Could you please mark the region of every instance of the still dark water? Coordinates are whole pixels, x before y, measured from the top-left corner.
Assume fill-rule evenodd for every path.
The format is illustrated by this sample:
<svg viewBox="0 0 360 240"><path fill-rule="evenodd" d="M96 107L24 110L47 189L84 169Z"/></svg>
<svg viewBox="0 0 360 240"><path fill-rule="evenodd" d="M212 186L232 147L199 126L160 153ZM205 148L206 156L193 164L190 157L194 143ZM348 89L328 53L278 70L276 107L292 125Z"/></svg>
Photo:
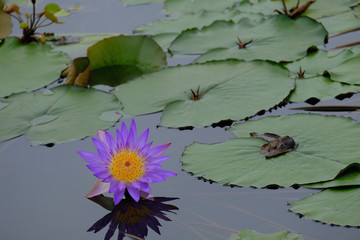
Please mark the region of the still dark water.
<svg viewBox="0 0 360 240"><path fill-rule="evenodd" d="M180 198L168 203L178 207L176 214L168 213L171 222L159 220L162 225L160 236L150 229L147 239L164 239L169 240L196 239L228 239L232 233L250 228L262 233L269 233L286 230L301 234L307 239L330 240L344 239L349 240L360 239L360 230L356 228L333 227L307 219L301 218L289 211L288 204L318 191L304 188L297 189L287 188L273 190L267 189L233 188L203 181L183 171L180 160L184 147L195 141L203 143L213 143L222 142L232 137L232 134L220 128L198 128L183 131L158 127L161 113L135 117L139 132L150 127L150 139L155 145L172 142L171 146L166 153L172 157L163 164L164 168L178 173L178 177L170 178L165 182L152 185L153 196ZM40 240L51 239L55 240L72 239L103 239L107 228L96 234L85 232L88 228L109 212L103 208L85 198L95 179L86 167L86 162L77 155L76 150L95 151L90 137L83 140L57 145L51 148L43 146L31 146L29 141L24 136L0 144L0 240L34 239ZM162 4L149 5L125 8L119 0L99 1L95 0L73 1L61 1L61 7L67 7L78 4L84 8L65 19L65 24L45 29L59 33L117 33L130 34L135 27L161 17ZM170 65L184 64L192 60L187 58L174 58L169 60ZM356 95L347 100L347 104L360 105L360 96ZM266 114L288 114L289 110L283 108ZM360 122L360 113L340 113L354 118ZM117 123L110 131L113 135L121 123ZM331 105L339 102L336 100L330 100ZM123 119L128 125L131 119ZM295 104L300 107L306 104ZM346 40L336 40L342 43ZM359 38L355 33L355 38Z"/></svg>

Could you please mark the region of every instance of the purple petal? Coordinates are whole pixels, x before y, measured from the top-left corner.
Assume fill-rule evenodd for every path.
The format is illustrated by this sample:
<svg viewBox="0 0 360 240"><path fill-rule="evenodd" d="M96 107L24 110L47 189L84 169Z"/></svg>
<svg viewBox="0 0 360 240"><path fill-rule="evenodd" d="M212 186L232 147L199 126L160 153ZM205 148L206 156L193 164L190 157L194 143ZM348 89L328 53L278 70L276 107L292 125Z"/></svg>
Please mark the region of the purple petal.
<svg viewBox="0 0 360 240"><path fill-rule="evenodd" d="M123 121L122 124L121 129L121 133L122 135L124 140L126 140L128 136L129 132L128 131L125 123Z"/></svg>
<svg viewBox="0 0 360 240"><path fill-rule="evenodd" d="M117 139L116 137L117 141L117 148L120 149L124 147L125 143L125 140L127 139L123 139L122 133L117 129L116 128L116 133Z"/></svg>
<svg viewBox="0 0 360 240"><path fill-rule="evenodd" d="M138 189L132 187L128 185L127 188L128 191L132 198L137 202L138 202L140 198L140 194L138 190Z"/></svg>
<svg viewBox="0 0 360 240"><path fill-rule="evenodd" d="M92 138L92 139L94 146L98 149L96 150L101 150L105 152L109 152L109 148L107 144L106 144L100 140L95 138Z"/></svg>
<svg viewBox="0 0 360 240"><path fill-rule="evenodd" d="M153 173L158 174L162 176L163 177L171 177L176 176L178 175L174 172L164 169L156 169L151 172Z"/></svg>
<svg viewBox="0 0 360 240"><path fill-rule="evenodd" d="M140 182L138 181L132 181L134 182L130 182L131 187L138 189L140 188Z"/></svg>
<svg viewBox="0 0 360 240"><path fill-rule="evenodd" d="M118 190L114 192L114 202L116 206L122 199L124 195L125 189L121 190Z"/></svg>
<svg viewBox="0 0 360 240"><path fill-rule="evenodd" d="M151 189L149 185L149 184L142 182L140 182L140 188L139 189L144 192L151 194Z"/></svg>
<svg viewBox="0 0 360 240"><path fill-rule="evenodd" d="M103 162L99 156L95 153L88 152L82 151L77 151L77 152L83 159L89 163L103 163Z"/></svg>
<svg viewBox="0 0 360 240"><path fill-rule="evenodd" d="M143 146L144 147L140 149L139 152L141 152L145 154L148 154L148 152L153 142L149 142L151 143L147 143L147 144Z"/></svg>
<svg viewBox="0 0 360 240"><path fill-rule="evenodd" d="M112 174L108 171L110 170L104 170L106 171L96 172L94 175L94 176L99 178L104 179L110 176Z"/></svg>
<svg viewBox="0 0 360 240"><path fill-rule="evenodd" d="M148 174L148 178L146 177L145 179L144 177L142 178L143 182L151 183L155 183L162 182L166 180L165 177L163 177L155 173L150 173Z"/></svg>
<svg viewBox="0 0 360 240"><path fill-rule="evenodd" d="M171 157L169 156L158 156L160 157L151 158L148 160L151 164L152 163L160 164L165 161L169 158Z"/></svg>
<svg viewBox="0 0 360 240"><path fill-rule="evenodd" d="M146 168L148 171L151 171L157 168L160 168L161 166L162 165L158 164L151 163L147 165Z"/></svg>
<svg viewBox="0 0 360 240"><path fill-rule="evenodd" d="M115 193L113 192L118 191L118 183L116 182L111 182L110 184L109 193Z"/></svg>
<svg viewBox="0 0 360 240"><path fill-rule="evenodd" d="M105 131L102 130L98 130L98 136L100 140L108 146L105 135Z"/></svg>
<svg viewBox="0 0 360 240"><path fill-rule="evenodd" d="M146 144L148 138L149 132L149 128L147 129L142 133L137 142L137 146L136 147L140 149Z"/></svg>
<svg viewBox="0 0 360 240"><path fill-rule="evenodd" d="M130 147L128 148L133 149L135 147L136 141L136 135L131 131L130 131L127 138L126 143L126 147Z"/></svg>
<svg viewBox="0 0 360 240"><path fill-rule="evenodd" d="M109 191L110 184L109 183L105 183L100 180L102 179L97 179L94 184L90 191L89 192L86 196L88 198L89 198L105 193Z"/></svg>
<svg viewBox="0 0 360 240"><path fill-rule="evenodd" d="M112 159L111 155L107 152L100 150L98 150L98 154L100 159L105 163L110 163L110 162Z"/></svg>
<svg viewBox="0 0 360 240"><path fill-rule="evenodd" d="M153 158L160 156L163 152L165 152L167 148L172 144L170 143L166 143L168 144L165 144L153 147L148 151L148 154Z"/></svg>
<svg viewBox="0 0 360 240"><path fill-rule="evenodd" d="M129 131L131 133L135 136L136 139L137 137L137 129L136 124L134 119L132 119Z"/></svg>
<svg viewBox="0 0 360 240"><path fill-rule="evenodd" d="M125 183L127 182L119 182L118 185L118 189L121 191L125 189L126 189L127 184Z"/></svg>
<svg viewBox="0 0 360 240"><path fill-rule="evenodd" d="M116 143L114 139L110 133L106 132L105 133L106 140L110 149L111 153L115 154L116 152Z"/></svg>
<svg viewBox="0 0 360 240"><path fill-rule="evenodd" d="M87 166L89 169L90 170L94 172L99 172L107 170L107 166L106 165L102 163L103 164L88 164Z"/></svg>

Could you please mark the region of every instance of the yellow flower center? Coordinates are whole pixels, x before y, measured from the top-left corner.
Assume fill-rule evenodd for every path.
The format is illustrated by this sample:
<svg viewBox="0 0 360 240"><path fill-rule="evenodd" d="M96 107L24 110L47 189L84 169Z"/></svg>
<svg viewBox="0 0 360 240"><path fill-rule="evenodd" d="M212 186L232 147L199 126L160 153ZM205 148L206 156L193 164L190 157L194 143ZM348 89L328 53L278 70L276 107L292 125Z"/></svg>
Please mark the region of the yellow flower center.
<svg viewBox="0 0 360 240"><path fill-rule="evenodd" d="M136 151L132 151L126 148L120 150L116 155L112 156L112 160L109 166L110 171L112 175L116 180L125 182L129 183L140 179L145 173L145 162L143 157Z"/></svg>

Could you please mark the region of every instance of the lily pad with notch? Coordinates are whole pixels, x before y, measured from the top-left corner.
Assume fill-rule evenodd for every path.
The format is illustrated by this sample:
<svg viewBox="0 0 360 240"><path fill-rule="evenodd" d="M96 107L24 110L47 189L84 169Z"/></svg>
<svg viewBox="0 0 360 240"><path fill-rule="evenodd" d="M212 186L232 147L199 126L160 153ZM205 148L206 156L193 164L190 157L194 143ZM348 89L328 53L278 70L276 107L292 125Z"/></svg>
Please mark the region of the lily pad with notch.
<svg viewBox="0 0 360 240"><path fill-rule="evenodd" d="M192 126L207 126L222 120L239 120L253 115L263 109L268 109L281 102L294 87L294 82L289 76L289 72L278 64L273 62L263 61L249 62L234 60L217 61L200 64L195 64L184 66L172 67L153 73L145 75L121 85L113 92L123 104L123 111L131 116L163 111L160 125L174 128Z"/></svg>
<svg viewBox="0 0 360 240"><path fill-rule="evenodd" d="M174 13L179 12L183 13L192 12L197 12L203 10L211 11L222 10L231 7L235 3L239 2L239 0L229 0L225 1L211 0L180 0L182 1L176 0L166 0L164 6L164 7L168 13Z"/></svg>
<svg viewBox="0 0 360 240"><path fill-rule="evenodd" d="M32 91L43 87L59 78L61 70L64 69L69 61L69 57L62 53L53 51L53 48L47 45L35 42L25 45L16 37L10 37L5 39L3 43L0 46L0 65L2 70L0 72L1 85L0 92L0 97L9 96L10 94L25 91Z"/></svg>
<svg viewBox="0 0 360 240"><path fill-rule="evenodd" d="M5 107L0 109L0 142L25 134L33 145L53 143L61 143L79 139L92 135L99 129L106 129L110 127L122 117L121 110L121 105L113 95L94 89L88 89L72 86L59 86L43 92L29 93L25 92L11 95L8 99L0 99L0 104L7 104Z"/></svg>
<svg viewBox="0 0 360 240"><path fill-rule="evenodd" d="M263 187L276 185L285 187L290 186L332 180L344 169L351 164L360 162L360 150L358 146L360 135L359 123L354 122L348 118L310 114L296 114L277 117L268 117L257 120L251 120L238 124L229 129L237 136L223 143L211 145L196 143L186 147L181 160L185 170L198 176L224 184L243 186ZM296 150L268 159L258 151L265 141L249 136L250 132L273 132L280 136L291 136L298 145Z"/></svg>
<svg viewBox="0 0 360 240"><path fill-rule="evenodd" d="M217 21L210 25L199 30L195 29L182 32L170 45L170 51L176 54L204 54L197 59L196 62L204 62L212 60L231 59L243 59L248 61L256 59L272 60L277 62L284 61L293 61L306 56L308 48L323 45L326 40L327 33L323 26L314 20L306 17L303 17L293 20L285 16L280 15L278 16L273 16L255 23L247 19L243 19L236 23L229 21ZM251 43L242 48L240 43Z"/></svg>

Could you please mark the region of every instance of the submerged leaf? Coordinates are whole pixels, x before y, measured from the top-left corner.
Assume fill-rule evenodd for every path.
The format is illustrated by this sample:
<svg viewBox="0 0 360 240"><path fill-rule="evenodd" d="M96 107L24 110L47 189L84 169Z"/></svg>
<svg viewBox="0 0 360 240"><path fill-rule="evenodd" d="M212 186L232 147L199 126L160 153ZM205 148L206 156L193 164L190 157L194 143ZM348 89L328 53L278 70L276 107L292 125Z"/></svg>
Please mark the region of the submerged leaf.
<svg viewBox="0 0 360 240"><path fill-rule="evenodd" d="M61 143L83 138L93 134L99 129L105 129L111 127L121 116L120 110L121 106L113 95L93 89L87 89L71 86L59 86L51 89L52 94L39 92L33 93L24 93L14 94L6 99L1 99L2 103L9 104L4 108L0 109L0 142L9 139L25 134L33 145L53 143ZM110 119L113 121L103 120L100 118L101 114L110 111L117 111L117 118Z"/></svg>
<svg viewBox="0 0 360 240"><path fill-rule="evenodd" d="M292 233L288 231L284 231L268 234L262 234L255 231L251 229L246 229L241 231L241 232L236 234L232 234L232 236L227 240L303 240L303 239L302 235Z"/></svg>
<svg viewBox="0 0 360 240"><path fill-rule="evenodd" d="M26 45L22 44L18 38L14 37L8 37L0 47L0 67L1 65L0 77L2 84L0 90L0 97L7 96L13 93L38 89L58 79L60 74L61 70L65 68L69 60L68 56L59 52L53 52L50 46L34 42Z"/></svg>
<svg viewBox="0 0 360 240"><path fill-rule="evenodd" d="M269 117L258 120L253 120L233 126L230 130L236 135L236 139L231 139L224 143L209 145L195 143L186 148L182 156L183 168L199 177L212 180L224 184L261 187L273 185L288 186L331 180L343 169L353 163L360 163L360 149L358 145L360 138L360 131L359 124L349 119L331 116L304 114L296 114L279 117ZM299 145L296 150L274 158L268 159L258 151L265 141L251 137L249 133L254 132L273 132L281 136L290 135Z"/></svg>
<svg viewBox="0 0 360 240"><path fill-rule="evenodd" d="M118 87L114 92L124 106L123 112L132 115L137 115L163 111L161 125L171 127L198 126L207 126L220 121L230 119L237 120L251 116L263 109L268 109L282 101L294 87L294 81L288 77L288 71L276 63L263 61L246 62L233 60L235 61L222 61L168 68L151 74L144 75ZM199 97L195 98L191 90L195 91L199 88Z"/></svg>

